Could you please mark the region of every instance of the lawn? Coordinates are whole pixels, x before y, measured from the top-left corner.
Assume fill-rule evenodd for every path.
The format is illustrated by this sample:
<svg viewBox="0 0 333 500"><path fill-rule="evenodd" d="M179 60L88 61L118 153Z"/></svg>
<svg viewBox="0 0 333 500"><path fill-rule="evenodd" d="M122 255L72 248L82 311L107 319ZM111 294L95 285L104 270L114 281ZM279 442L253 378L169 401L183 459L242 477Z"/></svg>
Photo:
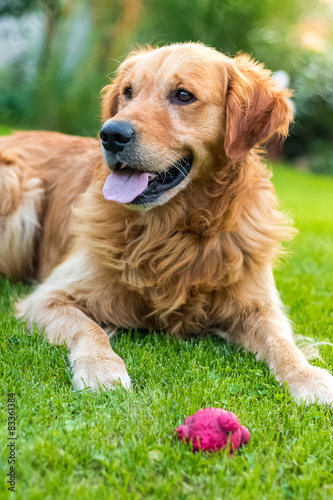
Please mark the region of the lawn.
<svg viewBox="0 0 333 500"><path fill-rule="evenodd" d="M217 338L207 338L183 342L159 334L125 333L111 340L113 348L124 359L133 382L133 389L129 394L122 390L96 395L86 392L73 392L67 367L67 350L49 345L37 335L28 336L13 316L11 302L16 296L26 291L23 285L0 280L1 412L1 499L12 498L7 490L6 475L9 471L7 440L7 393L15 393L17 416L16 465L17 469L15 498L27 500L122 499L196 499L333 499L333 455L332 414L320 406L297 406L275 380L264 363L257 363L252 355ZM274 181L284 207L293 214L300 234L289 247L294 252L283 261L275 273L278 287L295 326L295 331L319 340L333 340L332 314L333 256L333 180L276 165ZM250 444L231 459L223 455L192 454L189 448L175 440L175 428L189 415L206 406L218 406L235 412L252 433ZM323 360L314 363L333 371L333 347L323 344L320 349Z"/></svg>

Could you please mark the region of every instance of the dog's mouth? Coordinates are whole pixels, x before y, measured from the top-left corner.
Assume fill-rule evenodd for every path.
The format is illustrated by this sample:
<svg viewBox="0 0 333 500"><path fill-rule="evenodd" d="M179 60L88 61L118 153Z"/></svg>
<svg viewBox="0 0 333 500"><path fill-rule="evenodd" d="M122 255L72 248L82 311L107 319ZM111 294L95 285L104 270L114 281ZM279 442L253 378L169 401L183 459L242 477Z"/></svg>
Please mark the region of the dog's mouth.
<svg viewBox="0 0 333 500"><path fill-rule="evenodd" d="M193 165L193 157L184 157L163 172L150 172L140 171L127 165L115 165L119 168L109 175L104 185L103 192L105 199L127 204L141 205L154 202L163 192L171 190L181 183L188 175Z"/></svg>

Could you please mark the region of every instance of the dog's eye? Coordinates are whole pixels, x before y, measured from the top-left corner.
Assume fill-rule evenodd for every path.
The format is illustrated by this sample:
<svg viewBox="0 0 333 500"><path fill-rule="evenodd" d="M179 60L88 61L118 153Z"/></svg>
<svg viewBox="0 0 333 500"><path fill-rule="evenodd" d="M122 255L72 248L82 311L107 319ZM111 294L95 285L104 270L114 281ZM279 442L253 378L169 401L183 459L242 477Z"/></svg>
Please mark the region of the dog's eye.
<svg viewBox="0 0 333 500"><path fill-rule="evenodd" d="M196 101L196 97L190 92L185 90L186 89L179 89L173 96L171 101L177 104L188 104L192 103Z"/></svg>
<svg viewBox="0 0 333 500"><path fill-rule="evenodd" d="M132 88L130 87L126 87L124 93L126 101L127 100L131 100L132 98Z"/></svg>

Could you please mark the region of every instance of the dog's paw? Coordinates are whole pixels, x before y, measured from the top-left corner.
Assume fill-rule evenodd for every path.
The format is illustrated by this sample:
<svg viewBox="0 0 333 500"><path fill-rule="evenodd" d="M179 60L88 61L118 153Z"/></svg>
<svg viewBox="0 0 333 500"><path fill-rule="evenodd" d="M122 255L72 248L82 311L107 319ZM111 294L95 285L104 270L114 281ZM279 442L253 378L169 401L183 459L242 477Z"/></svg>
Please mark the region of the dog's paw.
<svg viewBox="0 0 333 500"><path fill-rule="evenodd" d="M329 405L333 410L333 376L327 371L323 369L309 365L309 366L292 375L288 380L290 393L298 404L302 402L308 405L315 403Z"/></svg>
<svg viewBox="0 0 333 500"><path fill-rule="evenodd" d="M88 388L93 391L100 391L112 389L122 386L127 389L130 389L131 382L124 363L120 357L113 353L113 355L109 357L98 355L82 355L74 359L70 355L70 360L72 365L73 379L73 383L76 389L81 390L85 388Z"/></svg>

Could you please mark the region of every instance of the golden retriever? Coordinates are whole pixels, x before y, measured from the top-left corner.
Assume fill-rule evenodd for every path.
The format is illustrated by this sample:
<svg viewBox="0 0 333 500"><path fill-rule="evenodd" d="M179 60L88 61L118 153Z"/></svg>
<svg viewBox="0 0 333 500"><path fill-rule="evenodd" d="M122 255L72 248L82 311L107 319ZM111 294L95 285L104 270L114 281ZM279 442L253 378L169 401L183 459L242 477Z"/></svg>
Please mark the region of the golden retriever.
<svg viewBox="0 0 333 500"><path fill-rule="evenodd" d="M272 267L279 253L282 240L291 239L293 231L287 218L280 212L270 176L256 148L274 134L286 135L292 114L287 91L278 88L268 71L245 55L230 58L201 44L174 44L156 49L147 47L134 52L120 67L114 82L103 90L103 123L100 141L44 132L18 133L0 140L0 233L0 273L16 278L32 277L42 281L33 293L17 303L17 312L30 330L35 322L51 342L68 344L75 388L111 388L118 384L129 387L130 381L124 362L112 349L104 328L144 328L161 330L183 337L213 331L255 353L258 359L266 361L280 383L288 381L291 395L298 401L333 404L333 377L325 370L311 366L293 340L290 323L284 312L274 281Z"/></svg>

